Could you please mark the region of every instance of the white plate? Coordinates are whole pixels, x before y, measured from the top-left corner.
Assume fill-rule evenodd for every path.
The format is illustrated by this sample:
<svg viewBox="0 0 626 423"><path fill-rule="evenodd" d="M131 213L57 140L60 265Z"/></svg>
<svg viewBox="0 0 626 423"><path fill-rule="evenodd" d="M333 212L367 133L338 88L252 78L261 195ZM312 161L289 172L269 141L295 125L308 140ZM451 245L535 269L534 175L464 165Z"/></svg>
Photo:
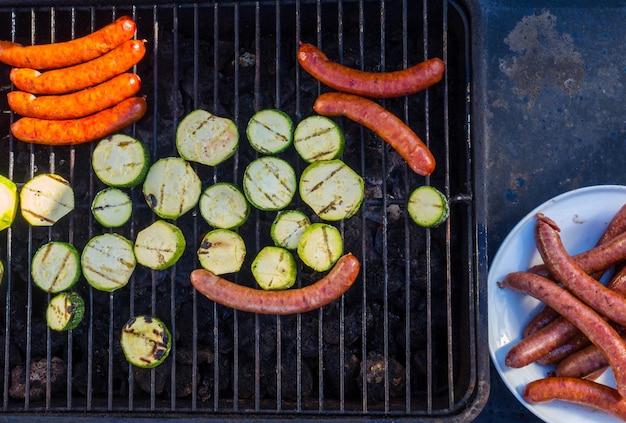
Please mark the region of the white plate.
<svg viewBox="0 0 626 423"><path fill-rule="evenodd" d="M534 239L535 214L541 212L556 222L561 229L561 236L565 247L571 255L592 248L610 220L620 207L626 203L626 186L603 185L582 188L562 194L542 204L528 214L512 229L499 248L490 266L488 277L488 299L489 345L491 357L498 372L511 391L523 405L538 417L550 423L622 422L617 418L590 408L558 401L540 404L530 404L523 400L521 393L528 382L545 377L547 372L553 367L532 364L520 369L508 368L504 363L505 354L520 338L524 326L541 306L538 301L529 296L506 289L499 288L496 283L511 271L525 270L541 261ZM612 372L608 371L596 381L615 387L615 383Z"/></svg>

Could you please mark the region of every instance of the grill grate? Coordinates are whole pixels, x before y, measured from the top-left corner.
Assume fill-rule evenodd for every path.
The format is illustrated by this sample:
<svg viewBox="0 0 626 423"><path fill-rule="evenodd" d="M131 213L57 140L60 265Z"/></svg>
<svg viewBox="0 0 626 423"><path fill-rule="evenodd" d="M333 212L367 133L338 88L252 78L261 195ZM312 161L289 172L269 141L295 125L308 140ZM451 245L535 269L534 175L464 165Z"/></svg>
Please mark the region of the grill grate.
<svg viewBox="0 0 626 423"><path fill-rule="evenodd" d="M12 228L0 233L0 258L7 267L0 295L6 311L0 318L2 385L2 411L27 416L42 412L70 415L140 416L156 412L185 417L209 413L226 417L404 417L466 421L486 399L486 353L480 342L483 327L478 288L484 270L483 235L477 218L472 139L469 132L471 67L468 11L454 1L305 1L219 2L93 6L0 5L0 37L28 44L59 41L83 35L127 13L138 21L137 37L147 39L147 55L137 67L149 105L148 114L128 132L148 144L152 160L175 154L175 127L185 114L198 107L235 120L242 135L240 149L226 164L213 168L195 166L205 185L219 181L241 182L242 169L256 156L243 136L248 118L260 108L275 107L288 112L296 122L313 113L311 107L318 94L327 90L295 65L295 52L298 39L319 45L331 58L364 70L390 70L406 67L435 55L447 62L446 79L428 91L407 98L383 100L384 105L410 124L439 158L437 172L425 179L410 172L395 153L368 131L346 120L338 120L346 133L345 161L365 178L366 198L359 214L338 224L349 250L363 261L360 280L341 300L320 310L296 316L261 316L238 312L211 303L191 288L187 276L198 264L194 253L203 234L209 229L196 210L175 221L186 234L188 249L173 269L160 272L137 268L128 286L113 293L96 292L81 278L77 288L86 299L87 311L83 323L75 330L61 334L48 330L42 315L50 296L34 287L28 270L34 250L48 240L65 240L81 249L90 238L104 231L91 216L89 206L101 185L90 168L91 144L72 147L47 147L22 144L10 136L8 126L18 117L9 112L5 94L11 89L6 66L0 68L0 130L7 154L0 156L0 171L21 185L36 174L48 171L66 176L76 191L77 210L50 229L28 227L19 216ZM170 358L157 369L143 370L127 366L119 347L119 332L126 319L137 314L155 314L167 323L175 339ZM451 198L451 217L443 227L433 230L418 229L403 211L408 191L424 183L437 186ZM260 248L268 244L271 213L256 211L240 230L249 251L245 267ZM143 200L139 187L129 190L135 206L131 222L116 231L129 238L155 219ZM15 378L31 367L41 367L40 380L26 378L19 393ZM301 172L303 165L293 151L284 153ZM241 283L252 279L245 269L234 278ZM313 277L300 265L301 284ZM359 368L369 359L369 371L359 374ZM398 390L398 380L405 379L406 387ZM292 206L305 208L297 199Z"/></svg>

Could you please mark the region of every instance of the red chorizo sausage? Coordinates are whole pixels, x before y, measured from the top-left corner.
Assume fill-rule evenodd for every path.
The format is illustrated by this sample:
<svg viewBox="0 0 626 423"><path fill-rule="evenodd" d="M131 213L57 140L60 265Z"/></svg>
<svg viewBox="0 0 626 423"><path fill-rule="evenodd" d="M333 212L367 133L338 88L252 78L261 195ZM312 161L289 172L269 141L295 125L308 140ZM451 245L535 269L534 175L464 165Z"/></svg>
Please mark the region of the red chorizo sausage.
<svg viewBox="0 0 626 423"><path fill-rule="evenodd" d="M612 387L588 380L572 378L549 377L530 382L525 387L522 393L522 397L529 403L535 403L546 402L554 400L561 400L591 407L616 416L626 421L626 399L622 397L618 391Z"/></svg>
<svg viewBox="0 0 626 423"><path fill-rule="evenodd" d="M113 107L83 118L66 120L49 120L25 117L18 120L11 125L11 131L16 138L26 142L50 145L65 145L78 144L102 138L112 133L116 132L140 119L146 112L146 100L141 97L131 97L124 100Z"/></svg>
<svg viewBox="0 0 626 423"><path fill-rule="evenodd" d="M366 72L347 67L332 61L321 51L313 45L301 42L297 54L298 61L302 68L318 80L326 85L339 91L368 97L381 98L388 98L409 95L425 89L439 82L443 77L445 69L445 63L440 58L433 58L406 69L392 72Z"/></svg>
<svg viewBox="0 0 626 423"><path fill-rule="evenodd" d="M47 71L42 73L36 70L28 68L13 68L9 75L11 82L20 90L34 94L63 94L87 88L108 80L121 73L125 72L141 60L145 54L145 46L143 40L129 40L107 53L93 60L69 67Z"/></svg>
<svg viewBox="0 0 626 423"><path fill-rule="evenodd" d="M583 378L601 369L606 368L609 364L603 353L594 345L590 345L581 350L573 353L559 362L554 371L555 376Z"/></svg>
<svg viewBox="0 0 626 423"><path fill-rule="evenodd" d="M543 365L550 365L558 363L574 353L583 349L591 344L588 338L583 333L579 332L577 334L571 337L565 342L557 346L541 358L537 359L536 362Z"/></svg>
<svg viewBox="0 0 626 423"><path fill-rule="evenodd" d="M360 96L335 92L329 92L319 96L313 106L314 110L321 115L330 116L345 116L373 131L398 152L413 171L423 176L431 174L435 168L435 161L434 157L428 148L414 131L409 128L403 121L375 102Z"/></svg>
<svg viewBox="0 0 626 423"><path fill-rule="evenodd" d="M141 86L141 81L138 75L131 73L123 73L109 80L90 88L69 94L56 96L37 96L21 91L12 91L7 94L8 105L13 111L21 116L55 120L64 119L74 119L90 115L113 106L121 101L134 95L138 92Z"/></svg>
<svg viewBox="0 0 626 423"><path fill-rule="evenodd" d="M192 285L201 293L211 300L226 306L243 311L265 314L287 314L302 313L319 308L337 299L352 286L360 271L360 261L353 255L349 253L339 259L335 265L327 275L315 283L302 288L279 291L267 291L248 287L233 283L204 269L197 269L192 272L190 278Z"/></svg>
<svg viewBox="0 0 626 423"><path fill-rule="evenodd" d="M110 24L88 35L65 42L27 46L22 46L14 48L0 49L0 62L16 67L38 69L53 69L67 67L91 60L113 49L133 37L136 29L136 24L129 16L123 16Z"/></svg>
<svg viewBox="0 0 626 423"><path fill-rule="evenodd" d="M602 351L612 367L618 388L622 395L626 394L626 343L619 335L616 330L595 311L578 299L567 290L550 280L528 272L512 272L505 277L499 286L526 293L543 302L554 309L571 322L582 332Z"/></svg>

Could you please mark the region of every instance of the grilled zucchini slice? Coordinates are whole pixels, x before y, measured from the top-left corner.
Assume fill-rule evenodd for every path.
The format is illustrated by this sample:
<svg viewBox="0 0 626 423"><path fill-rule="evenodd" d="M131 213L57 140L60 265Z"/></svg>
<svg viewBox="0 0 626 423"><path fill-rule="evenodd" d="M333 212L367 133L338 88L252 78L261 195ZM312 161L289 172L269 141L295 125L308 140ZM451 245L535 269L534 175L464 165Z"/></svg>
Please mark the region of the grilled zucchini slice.
<svg viewBox="0 0 626 423"><path fill-rule="evenodd" d="M407 208L409 214L412 220L420 226L433 228L442 224L449 216L449 205L446 196L434 187L430 186L420 186L414 190L409 197Z"/></svg>
<svg viewBox="0 0 626 423"><path fill-rule="evenodd" d="M46 314L46 320L48 325L52 330L59 331L63 331L75 329L79 325L83 318L85 311L85 306L83 298L77 292L62 292L51 299L47 307Z"/></svg>
<svg viewBox="0 0 626 423"><path fill-rule="evenodd" d="M204 269L208 270L217 275L237 272L241 269L246 253L246 249L244 241L240 235L230 230L224 229L214 229L206 234L203 239L197 252L198 257L200 264Z"/></svg>
<svg viewBox="0 0 626 423"><path fill-rule="evenodd" d="M304 119L296 126L293 143L296 150L304 161L311 163L322 160L331 160L337 158L342 154L345 143L344 133L336 123L327 117L319 115L313 115Z"/></svg>
<svg viewBox="0 0 626 423"><path fill-rule="evenodd" d="M291 165L284 160L273 156L264 156L254 160L245 169L243 179L243 187L245 196L252 205L261 210L268 211L274 211L282 209L289 205L294 196L297 189L297 180L295 172Z"/></svg>
<svg viewBox="0 0 626 423"><path fill-rule="evenodd" d="M163 362L168 356L170 352L172 344L172 339L170 331L164 323L158 318L149 316L137 316L130 319L122 328L120 341L123 352L127 361L135 366L143 368L152 368L157 366Z"/></svg>
<svg viewBox="0 0 626 423"><path fill-rule="evenodd" d="M323 272L329 270L341 256L343 252L343 240L338 229L331 225L324 223L313 223L306 228L302 234L299 241L297 251L298 255L304 264L319 272Z"/></svg>
<svg viewBox="0 0 626 423"><path fill-rule="evenodd" d="M76 248L70 243L58 241L52 241L41 246L34 254L31 264L31 275L34 283L41 289L47 292L56 293L67 290L73 287L80 277L81 272L80 261L80 255Z"/></svg>
<svg viewBox="0 0 626 423"><path fill-rule="evenodd" d="M186 243L185 238L180 228L172 224L162 220L157 220L149 226L140 231L137 235L134 246L134 253L138 263L155 270L163 270L168 268L175 264L181 257L185 249Z"/></svg>
<svg viewBox="0 0 626 423"><path fill-rule="evenodd" d="M275 109L265 109L257 112L252 116L247 125L246 134L251 146L260 153L269 155L279 153L287 149L291 144L293 140L293 121L285 112Z"/></svg>
<svg viewBox="0 0 626 423"><path fill-rule="evenodd" d="M94 217L101 225L107 228L115 228L123 226L130 218L133 208L132 201L128 194L121 190L113 187L109 187L97 193L92 203L91 210Z"/></svg>
<svg viewBox="0 0 626 423"><path fill-rule="evenodd" d="M215 228L232 229L238 227L244 223L248 217L250 210L249 205L244 195L236 185L229 183L221 182L210 186L205 189L200 198L199 203L200 213L207 223Z"/></svg>
<svg viewBox="0 0 626 423"><path fill-rule="evenodd" d="M20 201L22 217L32 226L51 226L69 213L74 210L75 205L74 192L68 181L60 175L49 173L45 173L36 176L24 184L20 193Z"/></svg>
<svg viewBox="0 0 626 423"><path fill-rule="evenodd" d="M4 176L0 175L0 231L1 231L11 226L14 220L17 210L18 201L17 188L14 182Z"/></svg>
<svg viewBox="0 0 626 423"><path fill-rule="evenodd" d="M310 219L302 212L298 210L283 210L278 213L272 223L270 230L271 237L276 246L286 248L290 250L294 250L298 247L298 242L304 229L310 224Z"/></svg>
<svg viewBox="0 0 626 423"><path fill-rule="evenodd" d="M256 256L251 265L251 269L253 276L260 287L265 290L280 290L287 289L293 286L296 280L297 273L296 262L291 252L284 248L273 246L265 246Z"/></svg>
<svg viewBox="0 0 626 423"><path fill-rule="evenodd" d="M109 186L121 188L127 188L136 186L142 183L146 175L149 168L150 162L148 149L140 140L124 134L114 134L114 135L101 139L96 146L92 154L92 167L97 177L105 184Z"/></svg>
<svg viewBox="0 0 626 423"><path fill-rule="evenodd" d="M110 292L123 287L127 284L136 266L136 259L133 250L133 244L127 239L121 235L113 233L106 233L92 238L84 247L81 257L81 267L86 280L93 287L98 290Z"/></svg>

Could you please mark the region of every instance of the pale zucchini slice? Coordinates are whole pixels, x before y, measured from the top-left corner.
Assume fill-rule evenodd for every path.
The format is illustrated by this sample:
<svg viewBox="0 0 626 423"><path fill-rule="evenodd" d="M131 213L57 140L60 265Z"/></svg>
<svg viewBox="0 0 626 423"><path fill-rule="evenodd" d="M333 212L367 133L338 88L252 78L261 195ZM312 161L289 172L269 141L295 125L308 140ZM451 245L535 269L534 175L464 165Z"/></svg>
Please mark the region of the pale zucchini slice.
<svg viewBox="0 0 626 423"><path fill-rule="evenodd" d="M186 243L185 238L180 228L172 224L162 220L157 220L149 226L140 231L137 235L134 246L134 252L137 262L149 268L157 270L163 270L168 268L175 264L181 257L185 249Z"/></svg>
<svg viewBox="0 0 626 423"><path fill-rule="evenodd" d="M207 223L215 228L231 229L238 227L244 223L249 215L250 209L249 205L244 195L236 185L230 183L222 182L210 186L205 189L200 198L199 203L200 213Z"/></svg>
<svg viewBox="0 0 626 423"><path fill-rule="evenodd" d="M62 292L51 299L47 307L46 314L46 320L48 325L52 330L59 331L63 331L75 329L79 325L83 318L85 311L85 306L83 298L77 292Z"/></svg>
<svg viewBox="0 0 626 423"><path fill-rule="evenodd" d="M446 196L435 188L431 186L420 186L413 191L409 197L407 208L409 214L413 221L420 226L433 228L442 224L449 216L449 205Z"/></svg>
<svg viewBox="0 0 626 423"><path fill-rule="evenodd" d="M359 210L364 197L364 183L361 176L339 159L324 161L317 161L306 167L302 173L299 185L299 190L302 200L321 218L328 221L336 221L349 218Z"/></svg>
<svg viewBox="0 0 626 423"><path fill-rule="evenodd" d="M190 164L184 159L177 157L166 157L155 162L150 168L143 184L143 194L150 208L160 217L164 219L176 219L190 210L198 203L202 190L202 182Z"/></svg>
<svg viewBox="0 0 626 423"><path fill-rule="evenodd" d="M69 213L74 210L75 205L74 192L68 181L59 175L48 173L44 173L36 176L25 183L20 192L20 201L22 217L32 226L51 226Z"/></svg>
<svg viewBox="0 0 626 423"><path fill-rule="evenodd" d="M74 286L81 275L80 258L79 251L70 243L58 241L53 241L45 244L36 251L31 262L31 275L34 283L42 290L48 292L55 293L67 290Z"/></svg>
<svg viewBox="0 0 626 423"><path fill-rule="evenodd" d="M212 166L217 165L234 155L238 145L239 135L237 125L229 118L219 117L201 109L197 109L188 114L179 124L176 135L176 145L179 155L186 160Z"/></svg>
<svg viewBox="0 0 626 423"><path fill-rule="evenodd" d="M282 209L289 205L294 196L297 189L297 180L295 172L291 165L284 160L277 157L269 156L265 156L254 160L246 167L243 178L243 187L245 196L252 205L261 210L268 211L274 211Z"/></svg>
<svg viewBox="0 0 626 423"><path fill-rule="evenodd" d="M293 286L296 280L297 274L296 262L292 254L286 249L274 246L265 246L256 256L251 265L251 269L253 276L260 287L265 290L280 290L287 289Z"/></svg>
<svg viewBox="0 0 626 423"><path fill-rule="evenodd" d="M4 176L0 175L0 231L1 231L11 226L14 220L17 210L18 201L17 188L14 182Z"/></svg>
<svg viewBox="0 0 626 423"><path fill-rule="evenodd" d="M137 316L130 319L122 328L120 342L125 357L128 362L135 366L143 368L152 368L157 366L163 362L168 356L170 352L172 344L172 339L170 331L167 327L160 319L149 316Z"/></svg>
<svg viewBox="0 0 626 423"><path fill-rule="evenodd" d="M97 193L92 203L91 210L94 217L101 225L107 228L115 228L123 226L131 217L133 208L132 201L129 195L123 191L113 187L109 187Z"/></svg>
<svg viewBox="0 0 626 423"><path fill-rule="evenodd" d="M93 287L98 290L110 292L123 287L128 283L136 265L136 260L133 250L133 244L127 239L121 235L113 233L106 233L92 238L86 245L83 250L81 257L81 267L86 280Z"/></svg>
<svg viewBox="0 0 626 423"><path fill-rule="evenodd" d="M265 109L257 112L252 116L247 125L246 134L251 146L257 151L262 154L276 154L282 152L290 146L293 140L293 121L287 114L282 111L275 109Z"/></svg>
<svg viewBox="0 0 626 423"><path fill-rule="evenodd" d="M325 223L313 223L306 228L302 234L299 241L297 251L299 257L307 266L319 272L323 272L329 270L341 256L343 252L343 241L339 230L333 226Z"/></svg>
<svg viewBox="0 0 626 423"><path fill-rule="evenodd" d="M276 246L282 247L290 250L294 250L298 247L298 242L304 229L311 223L309 218L302 212L298 210L285 210L279 212L273 221L270 230L271 237Z"/></svg>
<svg viewBox="0 0 626 423"><path fill-rule="evenodd" d="M331 160L337 158L342 154L345 143L344 133L336 123L327 117L319 115L314 115L306 118L297 125L295 130L293 143L296 150L304 161L309 163L322 160Z"/></svg>
<svg viewBox="0 0 626 423"><path fill-rule="evenodd" d="M141 184L146 176L150 162L148 149L140 140L124 134L115 134L99 141L92 154L92 167L97 177L106 185L116 187L133 187Z"/></svg>
<svg viewBox="0 0 626 423"><path fill-rule="evenodd" d="M244 241L240 235L230 230L224 229L216 229L207 233L204 237L197 252L198 257L200 264L204 269L208 270L217 275L237 272L241 269L246 253L246 249Z"/></svg>

